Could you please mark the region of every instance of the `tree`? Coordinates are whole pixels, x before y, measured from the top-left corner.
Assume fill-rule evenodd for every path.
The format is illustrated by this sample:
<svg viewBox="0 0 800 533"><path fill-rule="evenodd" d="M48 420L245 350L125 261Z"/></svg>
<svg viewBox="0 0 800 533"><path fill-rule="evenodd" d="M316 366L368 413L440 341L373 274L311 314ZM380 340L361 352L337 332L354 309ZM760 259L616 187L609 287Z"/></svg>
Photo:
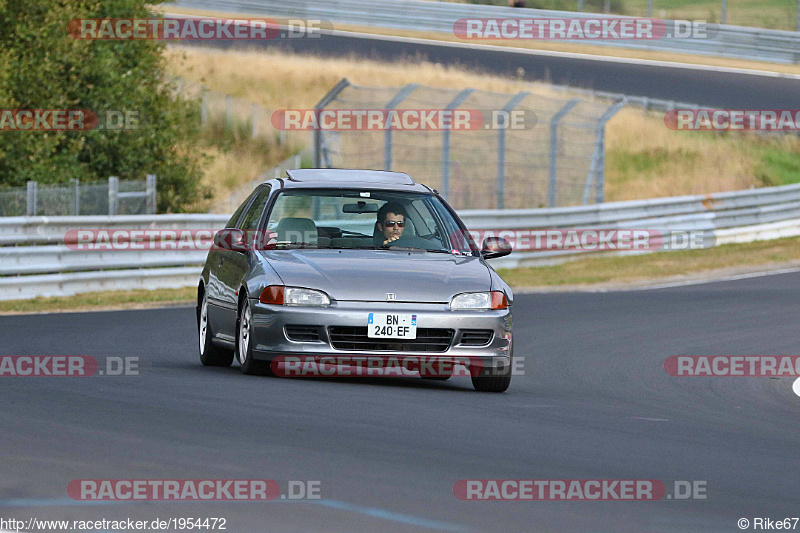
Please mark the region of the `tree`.
<svg viewBox="0 0 800 533"><path fill-rule="evenodd" d="M0 185L21 186L28 180L50 183L67 182L71 177L86 181L105 179L111 175L141 179L147 173L158 174L158 206L160 212L180 211L211 195L201 184L200 157L188 148L197 140L198 106L177 97L163 74L165 41L155 40L81 40L69 35L66 28L71 20L90 18L153 18L143 0L0 0L0 109L84 109L94 111L103 120L110 113L128 113L138 118L138 129L73 131L0 131Z"/></svg>

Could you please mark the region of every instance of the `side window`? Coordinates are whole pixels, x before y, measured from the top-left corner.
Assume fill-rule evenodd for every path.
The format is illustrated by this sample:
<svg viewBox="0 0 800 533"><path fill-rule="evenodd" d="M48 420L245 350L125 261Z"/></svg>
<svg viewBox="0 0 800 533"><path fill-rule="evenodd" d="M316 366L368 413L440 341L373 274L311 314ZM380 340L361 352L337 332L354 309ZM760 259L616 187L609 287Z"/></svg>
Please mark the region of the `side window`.
<svg viewBox="0 0 800 533"><path fill-rule="evenodd" d="M413 201L412 205L419 215L423 223L423 227L419 229L419 233L427 235L433 234L437 226L435 221L428 207L422 199L418 199Z"/></svg>
<svg viewBox="0 0 800 533"><path fill-rule="evenodd" d="M240 219L241 215L245 208L250 202L253 197L257 194L258 190L259 189L255 189L247 198L236 210L233 214L230 219L227 223L225 227L228 228L233 228L237 227L237 223Z"/></svg>
<svg viewBox="0 0 800 533"><path fill-rule="evenodd" d="M265 186L257 191L256 196L249 207L239 227L240 229L247 230L253 230L257 229L270 193L270 188Z"/></svg>

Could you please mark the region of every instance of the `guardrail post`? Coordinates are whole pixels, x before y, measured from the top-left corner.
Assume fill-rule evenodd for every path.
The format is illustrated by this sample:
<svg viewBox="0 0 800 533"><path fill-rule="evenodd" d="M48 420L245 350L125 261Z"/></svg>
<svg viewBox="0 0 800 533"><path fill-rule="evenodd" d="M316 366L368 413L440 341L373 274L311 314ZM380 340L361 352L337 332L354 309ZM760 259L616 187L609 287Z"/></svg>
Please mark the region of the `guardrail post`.
<svg viewBox="0 0 800 533"><path fill-rule="evenodd" d="M796 27L796 31L800 32L800 0L798 0L797 5L797 12Z"/></svg>
<svg viewBox="0 0 800 533"><path fill-rule="evenodd" d="M650 18L653 16L653 4L652 0L648 0L647 5L647 17Z"/></svg>
<svg viewBox="0 0 800 533"><path fill-rule="evenodd" d="M577 10L578 12L582 12L584 8L584 0L577 0Z"/></svg>
<svg viewBox="0 0 800 533"><path fill-rule="evenodd" d="M530 94L529 92L520 92L511 99L502 109L501 114L497 116L502 120L503 124L498 126L498 138L497 173L496 196L496 204L498 209L504 209L505 185L505 157L506 153L505 140L506 130L509 125L509 114L524 98Z"/></svg>
<svg viewBox="0 0 800 533"><path fill-rule="evenodd" d="M345 78L342 78L314 107L316 113L322 110L336 98L340 92L350 85L349 81ZM314 149L313 154L313 162L314 168L321 168L322 163L321 161L322 157L321 153L323 144L322 135L320 128L313 129L313 145Z"/></svg>
<svg viewBox="0 0 800 533"><path fill-rule="evenodd" d="M392 164L392 149L393 143L392 128L388 125L387 125L384 136L384 170L391 170ZM405 86L388 102L384 108L387 112L393 109L398 105L416 89L420 84L413 83Z"/></svg>
<svg viewBox="0 0 800 533"><path fill-rule="evenodd" d="M113 176L108 178L108 200L109 216L113 216L117 215L118 209L118 193L119 181L118 177Z"/></svg>
<svg viewBox="0 0 800 533"><path fill-rule="evenodd" d="M605 127L608 121L623 107L628 103L627 98L624 98L608 108L598 119L596 130L595 149L591 158L590 167L583 195L583 205L589 204L588 203L593 180L595 180L595 203L602 203L606 200L604 195L605 187Z"/></svg>
<svg viewBox="0 0 800 533"><path fill-rule="evenodd" d="M37 208L38 198L37 189L38 185L36 181L29 180L27 183L27 207L26 211L28 216L36 216L37 212Z"/></svg>
<svg viewBox="0 0 800 533"><path fill-rule="evenodd" d="M558 125L560 121L573 107L579 103L579 99L572 99L559 110L550 120L550 132L549 165L548 196L548 207L555 207L557 199L557 168L558 146Z"/></svg>
<svg viewBox="0 0 800 533"><path fill-rule="evenodd" d="M294 168L297 169L301 168L302 161L301 158L301 154L299 153L294 156Z"/></svg>
<svg viewBox="0 0 800 533"><path fill-rule="evenodd" d="M449 120L445 119L443 126L442 151L442 169L441 194L444 199L449 199L450 146L450 127L452 124L452 116ZM462 91L444 108L449 111L455 110L475 89L469 88Z"/></svg>
<svg viewBox="0 0 800 533"><path fill-rule="evenodd" d="M727 0L721 0L721 19L720 24L726 24L727 18Z"/></svg>
<svg viewBox="0 0 800 533"><path fill-rule="evenodd" d="M155 214L157 206L156 185L156 174L146 174L146 190L147 194L146 203L146 209L148 214Z"/></svg>
<svg viewBox="0 0 800 533"><path fill-rule="evenodd" d="M610 0L605 0L604 3L604 13L606 14L610 14Z"/></svg>
<svg viewBox="0 0 800 533"><path fill-rule="evenodd" d="M79 179L70 179L70 182L74 182L74 192L75 196L74 203L74 216L78 216L80 211L79 190Z"/></svg>
<svg viewBox="0 0 800 533"><path fill-rule="evenodd" d="M251 125L252 129L251 132L251 136L253 139L257 138L258 131L257 112L257 105L253 103L252 108L252 112Z"/></svg>
<svg viewBox="0 0 800 533"><path fill-rule="evenodd" d="M208 122L208 112L207 93L207 89L203 84L200 89L201 95L201 126L206 126Z"/></svg>

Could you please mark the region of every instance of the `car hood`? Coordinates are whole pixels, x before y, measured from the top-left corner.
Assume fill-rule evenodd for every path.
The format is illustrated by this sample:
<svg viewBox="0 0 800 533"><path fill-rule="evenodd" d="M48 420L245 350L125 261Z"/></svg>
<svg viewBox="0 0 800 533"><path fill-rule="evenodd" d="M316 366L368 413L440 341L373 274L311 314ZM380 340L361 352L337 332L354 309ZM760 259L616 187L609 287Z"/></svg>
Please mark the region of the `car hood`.
<svg viewBox="0 0 800 533"><path fill-rule="evenodd" d="M490 290L491 278L489 270L479 258L463 256L417 252L382 250L340 250L296 249L263 251L263 255L287 286L296 286L322 290L334 299L342 301L387 301L387 293L395 293L398 302L448 302L455 294Z"/></svg>

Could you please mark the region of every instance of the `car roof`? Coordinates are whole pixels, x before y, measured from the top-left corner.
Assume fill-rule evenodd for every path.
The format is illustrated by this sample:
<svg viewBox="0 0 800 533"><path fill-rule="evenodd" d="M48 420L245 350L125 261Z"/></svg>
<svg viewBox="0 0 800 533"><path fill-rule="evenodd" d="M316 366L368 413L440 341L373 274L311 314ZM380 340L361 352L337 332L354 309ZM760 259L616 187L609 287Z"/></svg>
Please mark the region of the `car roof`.
<svg viewBox="0 0 800 533"><path fill-rule="evenodd" d="M428 192L428 188L421 184L417 184L407 173L389 171L357 169L293 169L286 171L289 180L282 180L283 187L296 188L362 188L366 186L370 188L392 190L423 191Z"/></svg>

